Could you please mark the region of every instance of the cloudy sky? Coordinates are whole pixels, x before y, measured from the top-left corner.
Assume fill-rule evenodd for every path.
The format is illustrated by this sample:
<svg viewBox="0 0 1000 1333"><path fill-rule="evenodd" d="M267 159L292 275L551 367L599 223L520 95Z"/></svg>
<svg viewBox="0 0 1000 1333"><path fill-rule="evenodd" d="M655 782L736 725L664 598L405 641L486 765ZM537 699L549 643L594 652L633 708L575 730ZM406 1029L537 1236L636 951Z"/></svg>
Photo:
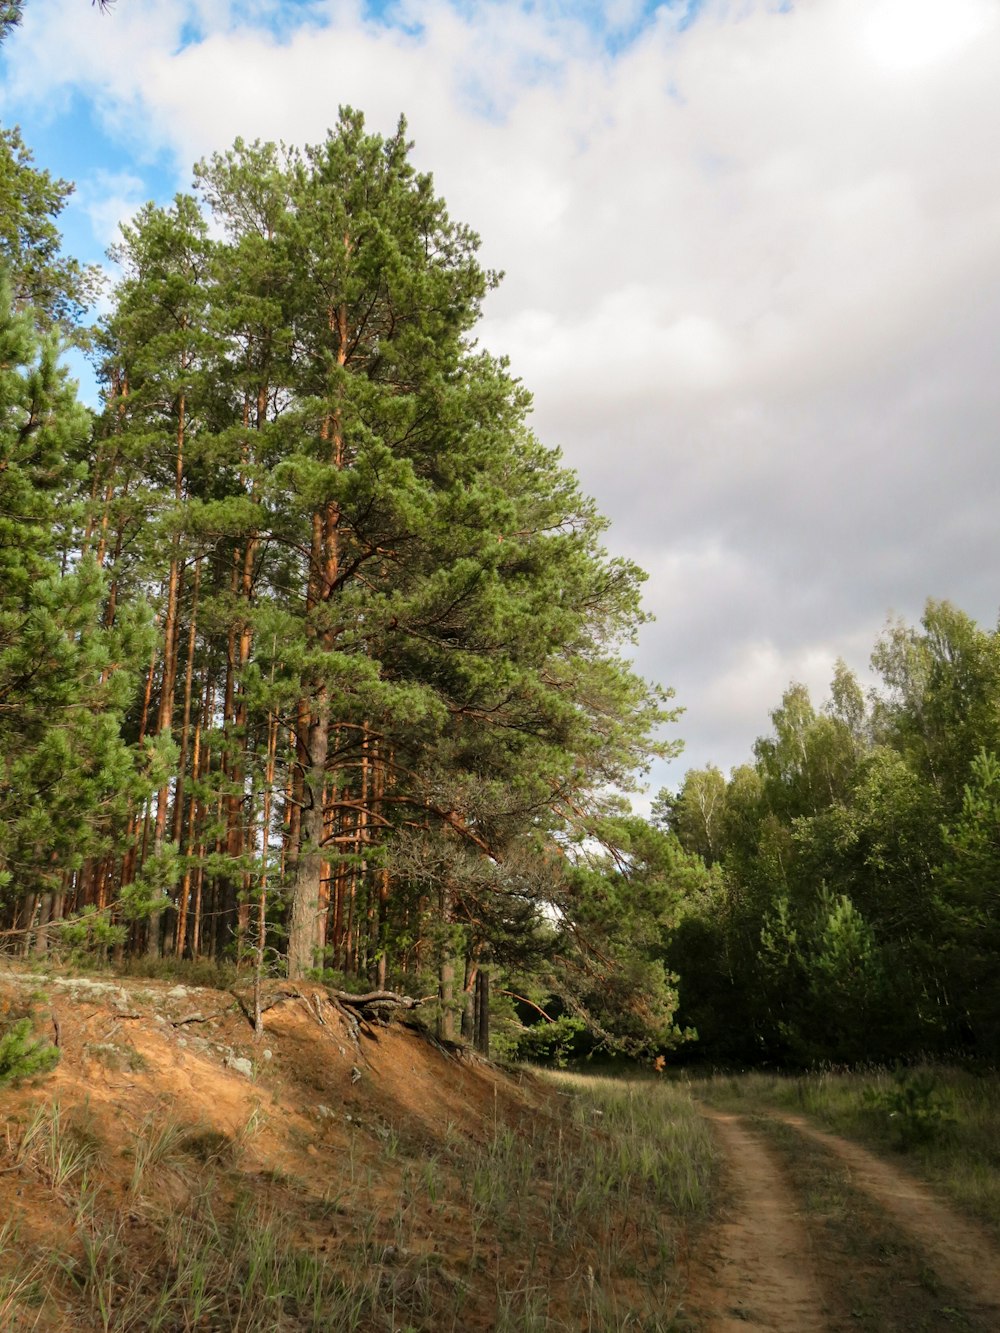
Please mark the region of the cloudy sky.
<svg viewBox="0 0 1000 1333"><path fill-rule="evenodd" d="M104 17L84 0L26 0L24 24L0 52L0 122L19 123L39 162L79 186L64 227L71 252L96 260L135 205L190 187L192 162L239 136L317 142L344 103L364 109L371 127L388 133L405 112L421 169L430 169L453 214L482 233L485 261L508 275L488 304L482 341L506 354L535 396L536 432L561 449L612 522L608 545L648 570L647 606L656 616L636 649L640 670L677 690L685 755L653 773L653 785L678 784L688 766L742 763L790 680L805 681L822 700L838 655L861 673L888 614L916 621L928 596L951 599L990 628L997 619L1000 378L1000 0L583 0L408 0L387 4L329 0L122 0Z"/></svg>

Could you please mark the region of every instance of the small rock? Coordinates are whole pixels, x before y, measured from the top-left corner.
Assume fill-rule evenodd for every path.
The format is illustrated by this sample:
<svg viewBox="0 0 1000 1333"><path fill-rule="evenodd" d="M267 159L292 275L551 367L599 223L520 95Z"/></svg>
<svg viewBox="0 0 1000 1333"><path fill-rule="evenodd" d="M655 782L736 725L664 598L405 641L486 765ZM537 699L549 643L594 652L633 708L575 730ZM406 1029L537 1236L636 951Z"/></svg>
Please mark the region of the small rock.
<svg viewBox="0 0 1000 1333"><path fill-rule="evenodd" d="M182 985L176 985L167 992L167 998L184 998L188 993L188 988Z"/></svg>
<svg viewBox="0 0 1000 1333"><path fill-rule="evenodd" d="M264 1061L270 1061L272 1058L272 1051L266 1048L261 1051L261 1056Z"/></svg>
<svg viewBox="0 0 1000 1333"><path fill-rule="evenodd" d="M356 1084L362 1078L362 1071L356 1066L352 1066L351 1073L351 1080L352 1084Z"/></svg>
<svg viewBox="0 0 1000 1333"><path fill-rule="evenodd" d="M252 1061L248 1058L236 1056L230 1056L226 1062L231 1069L249 1078L253 1076L253 1068Z"/></svg>
<svg viewBox="0 0 1000 1333"><path fill-rule="evenodd" d="M334 1116L334 1112L328 1107L322 1104L317 1104L316 1111L319 1118L331 1118Z"/></svg>

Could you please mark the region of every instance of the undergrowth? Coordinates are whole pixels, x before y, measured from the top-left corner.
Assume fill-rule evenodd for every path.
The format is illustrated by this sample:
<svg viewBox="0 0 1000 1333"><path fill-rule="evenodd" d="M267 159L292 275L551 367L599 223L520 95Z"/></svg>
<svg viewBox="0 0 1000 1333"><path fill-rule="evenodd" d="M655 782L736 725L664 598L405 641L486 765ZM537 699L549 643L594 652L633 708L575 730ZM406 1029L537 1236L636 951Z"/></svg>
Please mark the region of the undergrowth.
<svg viewBox="0 0 1000 1333"><path fill-rule="evenodd" d="M52 1070L59 1061L61 1052L47 1041L33 1037L33 1026L30 1018L26 1017L15 1022L0 1035L0 1087L42 1076Z"/></svg>

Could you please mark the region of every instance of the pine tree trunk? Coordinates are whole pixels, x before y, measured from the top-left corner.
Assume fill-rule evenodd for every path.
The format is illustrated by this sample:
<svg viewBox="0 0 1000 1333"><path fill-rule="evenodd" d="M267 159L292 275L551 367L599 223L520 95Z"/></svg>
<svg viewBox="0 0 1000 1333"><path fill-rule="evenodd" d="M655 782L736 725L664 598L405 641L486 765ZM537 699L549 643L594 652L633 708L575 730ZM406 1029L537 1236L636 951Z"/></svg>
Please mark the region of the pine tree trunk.
<svg viewBox="0 0 1000 1333"><path fill-rule="evenodd" d="M313 958L317 916L319 909L325 825L323 795L329 738L325 691L320 691L316 701L316 718L309 730L308 749L310 764L305 777L305 807L302 813L302 838L293 886L288 938L288 975L290 979L301 979L314 964Z"/></svg>
<svg viewBox="0 0 1000 1333"><path fill-rule="evenodd" d="M470 1044L475 1044L477 1023L476 988L479 971L473 954L468 954L465 963L465 976L463 990L463 1005L461 1021L461 1037Z"/></svg>
<svg viewBox="0 0 1000 1333"><path fill-rule="evenodd" d="M453 1008L455 971L453 959L446 951L442 955L439 967L439 995L440 1007L437 1036L440 1040L453 1041L455 1033L454 1014Z"/></svg>
<svg viewBox="0 0 1000 1333"><path fill-rule="evenodd" d="M488 1058L490 1053L490 990L489 969L481 966L477 978L476 992L477 1004L476 1044L479 1051Z"/></svg>
<svg viewBox="0 0 1000 1333"><path fill-rule="evenodd" d="M329 698L326 685L321 683L313 689L310 702L299 707L300 728L307 709L311 720L306 744L308 768L304 775L300 847L293 884L288 936L288 978L299 979L312 967L324 861L325 814L323 797L330 746ZM312 514L312 538L306 596L307 634L315 640L316 632L308 623L312 610L328 603L336 586L339 564L339 509L333 501ZM339 468L344 460L340 422L328 418L321 433L330 443L330 464ZM346 358L346 313L342 308L337 319L342 333L337 360L342 367ZM332 649L336 638L329 629L320 635L324 648Z"/></svg>

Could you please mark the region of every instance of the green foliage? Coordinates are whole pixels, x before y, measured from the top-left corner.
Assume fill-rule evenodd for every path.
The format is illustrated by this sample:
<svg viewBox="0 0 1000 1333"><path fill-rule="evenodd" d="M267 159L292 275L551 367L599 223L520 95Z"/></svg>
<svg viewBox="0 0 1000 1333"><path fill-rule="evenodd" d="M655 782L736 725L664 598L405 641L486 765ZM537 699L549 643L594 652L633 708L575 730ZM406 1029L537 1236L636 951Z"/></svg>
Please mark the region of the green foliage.
<svg viewBox="0 0 1000 1333"><path fill-rule="evenodd" d="M121 898L121 909L125 920L144 920L159 909L175 887L180 873L178 846L170 841L163 844L148 856L139 874L133 882L122 889Z"/></svg>
<svg viewBox="0 0 1000 1333"><path fill-rule="evenodd" d="M677 979L667 964L663 944L666 933L677 921L683 896L703 894L711 877L698 857L685 852L675 836L636 817L610 812L592 822L589 840L581 845L566 880L564 919L557 933L552 989L573 1016L584 1019L597 1047L638 1055L671 1049L693 1035L676 1025Z"/></svg>
<svg viewBox="0 0 1000 1333"><path fill-rule="evenodd" d="M430 177L415 171L404 123L388 138L369 132L360 113L345 108L323 142L298 150L241 140L196 168L196 194L138 212L115 251L123 275L100 336L107 401L94 458L94 520L138 536L122 543L114 565L117 601L152 600L163 629L143 716L158 744L184 727L176 664L165 664L179 620L190 624L192 695L227 687L200 740L213 762L196 775L181 738L178 778L159 769L153 855L172 840L162 815L181 788L202 802L197 867L210 891L235 903L279 857L247 846L241 807L261 809L266 785L273 826L297 824L277 901L292 975L317 964L315 918L325 860L366 921L355 954L324 960L365 986L383 959L417 972L454 951L470 958L488 947L497 966L519 967L547 952L540 944L561 880L551 887L555 842L591 819L602 786L628 786L651 755L668 751L655 730L673 716L666 693L639 680L619 651L641 623L641 571L602 549L604 522L569 470L527 430L529 398L503 361L475 349L472 331L497 276L478 263L479 237L451 218ZM147 893L145 869L125 895L125 911L148 915L154 948L176 878ZM369 777L377 760L392 789L375 799ZM269 777L267 735L278 718L282 735ZM333 801L334 840L321 808L324 787Z"/></svg>
<svg viewBox="0 0 1000 1333"><path fill-rule="evenodd" d="M564 1068L576 1042L588 1030L586 1022L580 1017L564 1014L547 1022L537 1023L525 1028L518 1038L515 1053L517 1059L554 1065L558 1068Z"/></svg>
<svg viewBox="0 0 1000 1333"><path fill-rule="evenodd" d="M22 0L5 0L4 4L0 4L0 42L4 41L16 27L20 25L22 18L23 4Z"/></svg>
<svg viewBox="0 0 1000 1333"><path fill-rule="evenodd" d="M96 268L88 269L61 255L61 238L56 221L73 190L72 185L33 165L33 158L17 128L0 130L0 267L8 273L15 309L26 312L40 329L48 330L58 322L66 329L77 322L96 294L98 279ZM20 5L0 7L0 42L19 21Z"/></svg>
<svg viewBox="0 0 1000 1333"><path fill-rule="evenodd" d="M59 924L57 943L55 947L60 957L75 965L104 964L112 951L123 944L127 936L127 926L113 922L110 909L99 910L95 905L87 905L77 914L62 919Z"/></svg>
<svg viewBox="0 0 1000 1333"><path fill-rule="evenodd" d="M803 687L792 685L772 715L773 733L756 742L754 764L735 770L721 791L713 770L689 774L678 795L662 797L656 814L719 871L718 888L700 902L693 901L668 936L666 955L680 982L679 1020L697 1027L706 1053L718 1059L766 1060L805 1065L827 1061L852 1063L958 1050L993 1059L1000 1050L1000 993L995 964L1000 942L997 884L1000 880L1000 765L996 760L1000 719L1000 634L986 633L948 603L929 602L920 628L891 625L872 655L883 684L866 701L854 677L838 662L828 705L816 711ZM706 813L710 809L711 847L706 840Z"/></svg>
<svg viewBox="0 0 1000 1333"><path fill-rule="evenodd" d="M0 1087L25 1080L43 1076L51 1071L59 1063L60 1053L56 1047L43 1040L33 1038L31 1018L24 1018L14 1023L0 1037Z"/></svg>
<svg viewBox="0 0 1000 1333"><path fill-rule="evenodd" d="M660 824L674 833L685 850L701 857L709 867L718 861L722 845L722 825L726 801L726 779L717 767L711 765L703 770L688 770L679 793L675 796L665 789L660 792L653 806L652 816L654 823Z"/></svg>
<svg viewBox="0 0 1000 1333"><path fill-rule="evenodd" d="M129 668L150 642L141 630L142 615L127 617L115 631L98 627L106 581L93 558L80 558L66 572L82 469L78 462L90 429L90 416L76 401L74 387L58 364L58 344L53 336L38 338L29 316L12 312L8 291L0 288L0 695L5 703L0 713L0 867L23 890L51 887L65 869L77 867L86 855L103 848L137 783L132 757L120 734L122 711L134 688Z"/></svg>
<svg viewBox="0 0 1000 1333"><path fill-rule="evenodd" d="M862 1103L867 1112L888 1117L900 1147L909 1148L941 1137L956 1123L952 1098L941 1087L937 1078L927 1070L909 1071L900 1068L894 1075L894 1088L866 1088L862 1097Z"/></svg>

